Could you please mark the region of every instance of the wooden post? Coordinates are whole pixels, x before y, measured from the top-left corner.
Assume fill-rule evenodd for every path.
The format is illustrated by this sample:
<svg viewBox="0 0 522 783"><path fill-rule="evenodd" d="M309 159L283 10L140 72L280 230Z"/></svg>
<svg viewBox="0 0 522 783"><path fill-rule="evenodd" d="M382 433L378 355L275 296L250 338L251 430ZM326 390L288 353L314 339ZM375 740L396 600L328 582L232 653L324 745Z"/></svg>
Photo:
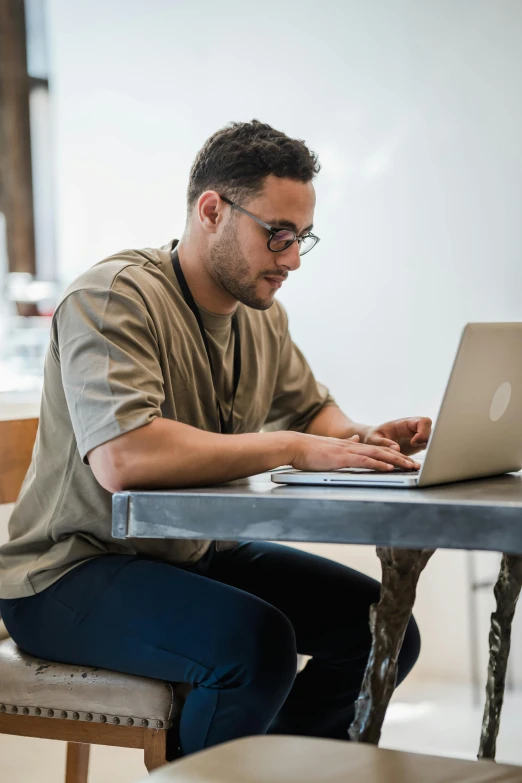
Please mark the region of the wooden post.
<svg viewBox="0 0 522 783"><path fill-rule="evenodd" d="M66 768L65 783L87 783L88 779L88 773L90 749L90 745L73 742L67 742Z"/></svg>
<svg viewBox="0 0 522 783"><path fill-rule="evenodd" d="M7 248L10 272L27 272L35 275L35 242L29 105L30 83L27 67L26 34L24 0L0 0L0 210L5 214L7 230Z"/></svg>
<svg viewBox="0 0 522 783"><path fill-rule="evenodd" d="M147 769L150 772L167 763L167 730L157 730L149 729L144 732L144 762Z"/></svg>

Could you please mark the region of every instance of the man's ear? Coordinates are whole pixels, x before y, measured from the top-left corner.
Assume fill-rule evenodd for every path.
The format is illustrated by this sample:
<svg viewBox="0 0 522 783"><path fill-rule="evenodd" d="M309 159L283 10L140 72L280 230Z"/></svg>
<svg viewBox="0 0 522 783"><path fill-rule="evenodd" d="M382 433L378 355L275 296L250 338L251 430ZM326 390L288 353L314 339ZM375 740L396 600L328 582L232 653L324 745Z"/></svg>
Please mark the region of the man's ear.
<svg viewBox="0 0 522 783"><path fill-rule="evenodd" d="M216 233L218 227L224 219L227 206L216 191L209 190L202 193L198 200L197 207L198 218L203 229L209 233Z"/></svg>

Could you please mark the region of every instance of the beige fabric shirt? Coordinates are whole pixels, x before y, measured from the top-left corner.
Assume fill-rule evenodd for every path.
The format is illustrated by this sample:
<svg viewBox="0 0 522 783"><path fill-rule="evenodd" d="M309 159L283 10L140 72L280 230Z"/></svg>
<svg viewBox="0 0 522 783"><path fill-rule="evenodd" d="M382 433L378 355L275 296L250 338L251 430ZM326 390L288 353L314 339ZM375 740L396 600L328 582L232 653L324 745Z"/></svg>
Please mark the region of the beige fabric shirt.
<svg viewBox="0 0 522 783"><path fill-rule="evenodd" d="M77 278L67 290L54 315L45 368L39 428L31 464L9 523L9 540L0 550L0 598L16 598L40 592L84 560L105 553L139 554L173 563L189 563L200 559L210 542L199 540L112 539L111 532L111 494L96 481L85 455L95 447L162 416L208 431L220 431L208 361L196 320L182 297L170 260L171 244L161 249L129 250L102 261ZM242 345L242 372L234 409L234 433L256 432L262 428L303 430L324 405L333 402L326 389L316 382L306 361L289 336L286 313L277 301L267 312L238 305L238 316ZM207 331L224 415L228 417L232 388L234 336L230 317L200 310Z"/></svg>

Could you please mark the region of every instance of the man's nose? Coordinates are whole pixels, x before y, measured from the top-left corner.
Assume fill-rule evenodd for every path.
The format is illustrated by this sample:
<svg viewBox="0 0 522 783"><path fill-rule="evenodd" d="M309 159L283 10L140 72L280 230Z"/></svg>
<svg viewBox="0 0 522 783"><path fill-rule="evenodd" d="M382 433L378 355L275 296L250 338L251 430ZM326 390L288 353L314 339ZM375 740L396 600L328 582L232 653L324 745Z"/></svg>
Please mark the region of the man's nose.
<svg viewBox="0 0 522 783"><path fill-rule="evenodd" d="M299 252L299 245L297 241L294 241L287 249L276 254L277 260L277 265L286 267L290 271L295 271L300 268L301 262Z"/></svg>

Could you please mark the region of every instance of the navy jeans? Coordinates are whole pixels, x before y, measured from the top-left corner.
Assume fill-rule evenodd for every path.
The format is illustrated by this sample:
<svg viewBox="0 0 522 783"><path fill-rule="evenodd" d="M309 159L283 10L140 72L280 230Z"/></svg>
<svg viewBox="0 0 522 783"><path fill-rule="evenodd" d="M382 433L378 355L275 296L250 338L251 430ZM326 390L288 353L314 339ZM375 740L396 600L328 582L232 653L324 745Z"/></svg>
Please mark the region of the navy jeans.
<svg viewBox="0 0 522 783"><path fill-rule="evenodd" d="M26 598L0 601L4 621L15 642L30 654L55 661L92 666L174 682L190 682L193 686L181 716L180 739L183 755L242 736L275 733L346 739L370 649L369 606L379 598L379 583L341 564L287 547L268 543L243 543L234 549L216 551L214 545L199 563L188 568L131 556L103 555L79 565L46 590ZM418 656L420 643L417 625L410 621L399 660L399 682L406 676ZM296 676L297 652L311 657L303 671Z"/></svg>

